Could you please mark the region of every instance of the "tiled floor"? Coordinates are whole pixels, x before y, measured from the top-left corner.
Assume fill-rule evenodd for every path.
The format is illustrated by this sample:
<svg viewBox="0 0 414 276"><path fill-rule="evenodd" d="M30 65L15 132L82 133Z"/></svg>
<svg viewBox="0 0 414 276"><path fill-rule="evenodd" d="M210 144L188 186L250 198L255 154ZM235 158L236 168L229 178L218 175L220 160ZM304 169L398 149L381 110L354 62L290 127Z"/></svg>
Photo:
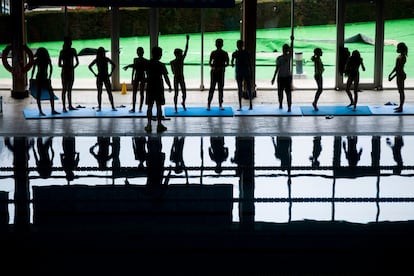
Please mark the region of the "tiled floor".
<svg viewBox="0 0 414 276"><path fill-rule="evenodd" d="M414 116L391 115L393 116L336 116L332 118L327 118L323 116L294 116L284 117L262 116L226 117L173 117L164 122L168 129L163 135L281 135L335 135L357 134L361 135L386 134L414 134ZM22 100L12 99L9 88L2 86L0 90L0 94L3 98L3 114L0 118L0 135L6 136L21 135L63 135L67 134L86 135L106 134L117 135L128 135L145 134L144 127L147 122L145 118L91 118L26 120L23 115L23 108L36 108L36 100L30 96ZM382 105L388 101L399 103L398 92L394 89L387 89L382 91L363 90L359 96L359 105ZM96 92L92 86L85 89L78 89L73 92L73 99L74 105L93 107L97 105ZM273 105L277 108L277 97L275 89L264 85L258 87L257 94L253 102L253 106L264 105ZM319 105L346 105L349 101L344 91L326 90L321 96ZM314 90L309 86L308 89L296 89L293 93L293 106L311 105L314 95ZM206 106L208 90L200 91L194 87L188 91L187 106ZM233 84L230 84L225 92L224 105L237 109L237 93ZM130 107L132 95L130 90L126 94L114 91L115 105ZM411 89L406 89L406 106L414 105L414 96ZM166 106L173 104L173 93L166 92ZM107 95L104 90L103 97L103 106L110 107ZM42 105L45 110L50 107L49 101L43 101ZM213 99L212 105L218 105L217 91ZM60 99L56 103L57 110L61 111L62 107ZM56 87L56 94L60 97L60 90ZM247 108L248 101L244 101L245 108Z"/></svg>

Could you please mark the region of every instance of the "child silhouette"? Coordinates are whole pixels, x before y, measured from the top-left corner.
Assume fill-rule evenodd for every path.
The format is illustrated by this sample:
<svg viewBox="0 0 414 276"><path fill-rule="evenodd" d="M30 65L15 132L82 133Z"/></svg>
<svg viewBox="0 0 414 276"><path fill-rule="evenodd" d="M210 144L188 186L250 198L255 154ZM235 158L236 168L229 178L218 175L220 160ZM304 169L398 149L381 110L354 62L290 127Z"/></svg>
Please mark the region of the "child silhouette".
<svg viewBox="0 0 414 276"><path fill-rule="evenodd" d="M277 74L278 99L279 103L279 109L282 109L283 96L283 92L285 92L287 98L288 112L291 112L291 107L292 101L291 97L292 85L291 59L291 50L289 44L284 44L282 48L283 54L276 59L276 67L271 82L272 86L275 81Z"/></svg>
<svg viewBox="0 0 414 276"><path fill-rule="evenodd" d="M123 67L124 71L131 67L133 69L132 74L132 82L131 80L133 91L132 108L129 112L135 112L136 99L138 90L139 88L140 94L139 112L142 112L142 108L144 99L145 86L146 80L146 71L148 60L143 57L144 53L144 49L142 47L138 47L136 53L137 51L137 57L133 59L133 63Z"/></svg>
<svg viewBox="0 0 414 276"><path fill-rule="evenodd" d="M147 112L147 118L148 122L144 129L147 133L152 131L151 123L152 119L152 109L155 102L157 110L157 119L158 123L157 128L157 132L162 132L168 129L161 123L162 119L162 107L165 103L164 89L164 85L163 81L164 79L169 88L169 91L172 91L171 84L168 76L168 72L165 65L160 60L162 56L162 48L158 47L153 47L152 52L152 57L148 64L147 77L148 75L147 88L146 100L148 105Z"/></svg>
<svg viewBox="0 0 414 276"><path fill-rule="evenodd" d="M66 105L66 94L68 101L68 106L69 110L77 110L72 104L72 89L74 81L74 69L79 65L79 61L76 49L72 48L72 41L70 37L65 37L63 47L60 52L58 62L58 66L62 68L61 74L62 86L62 98L63 112L67 112Z"/></svg>
<svg viewBox="0 0 414 276"><path fill-rule="evenodd" d="M358 50L354 50L348 60L345 67L345 73L346 73L348 77L346 87L346 92L351 102L348 106L353 106L353 111L356 111L356 107L358 99L359 82L360 78L359 67L361 67L363 71L365 71L365 67L362 59ZM352 95L350 91L350 88L353 82L354 86L354 97L352 100Z"/></svg>
<svg viewBox="0 0 414 276"><path fill-rule="evenodd" d="M105 56L105 50L103 47L99 47L97 51L96 58L90 63L88 67L90 71L94 74L96 78L96 82L98 93L98 107L97 111L101 111L102 91L103 85L105 85L112 108L112 110L116 111L114 104L111 85L110 78L115 68L115 64L112 60ZM108 65L111 65L111 69L108 73ZM97 68L97 72L94 71L94 66L98 67Z"/></svg>
<svg viewBox="0 0 414 276"><path fill-rule="evenodd" d="M314 100L312 104L313 107L315 111L318 111L317 103L321 94L322 94L323 88L323 79L322 75L324 71L324 66L321 60L321 57L323 53L321 49L322 48L315 48L314 50L314 54L311 59L314 63L314 78L316 82L317 86L317 90L315 94Z"/></svg>
<svg viewBox="0 0 414 276"><path fill-rule="evenodd" d="M397 53L399 53L399 55L396 59L396 61L395 66L391 72L388 77L388 78L390 82L393 78L397 77L396 81L400 99L400 103L398 107L396 109L395 107L395 112L401 112L403 111L403 107L405 100L404 83L406 78L406 74L404 70L404 64L405 66L408 50L408 48L404 42L401 42L397 44Z"/></svg>
<svg viewBox="0 0 414 276"><path fill-rule="evenodd" d="M224 109L222 105L223 103L223 95L224 83L225 69L229 64L229 57L227 52L222 49L223 45L223 39L218 38L220 39L216 39L215 46L216 44L216 50L212 51L210 55L209 64L211 68L210 74L211 76L210 87L208 97L208 101L207 110L210 110L211 102L213 97L216 83L218 87L219 99L219 106L222 111Z"/></svg>
<svg viewBox="0 0 414 276"><path fill-rule="evenodd" d="M250 54L244 47L244 42L241 40L237 40L237 50L232 54L231 65L233 68L235 64L235 68L236 78L238 89L239 110L243 109L242 108L242 100L243 86L243 82L245 82L246 87L249 100L249 109L252 109L252 102L251 81L252 73L251 65Z"/></svg>
<svg viewBox="0 0 414 276"><path fill-rule="evenodd" d="M170 62L171 67L174 77L173 81L174 87L174 105L176 114L178 112L177 107L177 103L179 90L179 86L181 88L182 96L182 105L184 110L186 110L186 104L185 106L186 96L186 86L184 76L184 60L187 54L188 49L189 35L186 35L186 43L184 51L184 53L182 49L176 48L174 51L175 59Z"/></svg>
<svg viewBox="0 0 414 276"><path fill-rule="evenodd" d="M43 47L37 49L35 56L34 64L31 75L31 79L33 79L34 73L37 69L36 80L36 99L40 115L45 117L45 113L42 111L41 104L41 94L42 88L46 88L49 94L50 101L52 112L52 114L61 114L55 110L54 103L54 94L53 89L51 85L51 77L53 69L49 53L47 49Z"/></svg>

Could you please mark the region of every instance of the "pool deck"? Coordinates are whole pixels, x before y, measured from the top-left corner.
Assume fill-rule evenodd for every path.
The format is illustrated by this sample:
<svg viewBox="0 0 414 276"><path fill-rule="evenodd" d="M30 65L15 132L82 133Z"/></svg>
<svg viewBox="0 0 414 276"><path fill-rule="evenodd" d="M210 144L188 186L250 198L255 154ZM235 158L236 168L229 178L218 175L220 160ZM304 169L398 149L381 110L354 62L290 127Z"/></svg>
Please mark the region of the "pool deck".
<svg viewBox="0 0 414 276"><path fill-rule="evenodd" d="M161 135L171 136L175 135L198 136L221 135L241 136L276 135L389 135L403 134L408 135L414 134L414 115L392 115L380 116L336 116L332 118L323 116L248 116L218 117L172 117L164 123L168 130ZM11 97L10 87L0 81L0 94L3 98L3 113L0 119L0 135L5 136L28 135L35 135L42 136L75 134L79 136L112 135L128 136L133 135L146 135L144 128L147 122L146 118L83 118L26 120L23 114L24 108L36 108L36 100L30 96L21 100L17 100ZM399 94L391 82L383 91L364 90L359 93L359 105L382 105L387 102L399 103ZM96 91L90 80L86 82L78 81L73 94L73 104L89 107L97 106ZM314 83L310 80L297 82L292 95L293 101L293 106L306 106L312 103L314 95ZM253 101L253 107L261 105L266 106L273 105L277 109L277 99L276 88L268 83L257 83L257 94ZM196 106L206 107L208 87L200 91L198 83L189 81L186 103L187 107ZM332 89L326 89L319 99L319 106L329 105L344 106L349 101L344 91L336 91ZM237 94L235 82L226 82L224 94L224 106L229 106L237 109ZM118 91L114 91L114 101L116 106L124 106L129 109L132 101L132 93L129 89L125 95ZM413 84L407 81L406 98L406 106L414 105ZM173 93L166 92L166 106L173 106ZM102 96L102 106L109 108L109 101L105 89ZM52 80L55 88L56 95L60 98L59 80ZM62 108L61 98L55 102L57 112L61 112ZM51 107L48 101L42 101L42 106L45 112ZM217 90L212 101L212 106L218 106ZM248 102L243 100L244 109L247 109Z"/></svg>

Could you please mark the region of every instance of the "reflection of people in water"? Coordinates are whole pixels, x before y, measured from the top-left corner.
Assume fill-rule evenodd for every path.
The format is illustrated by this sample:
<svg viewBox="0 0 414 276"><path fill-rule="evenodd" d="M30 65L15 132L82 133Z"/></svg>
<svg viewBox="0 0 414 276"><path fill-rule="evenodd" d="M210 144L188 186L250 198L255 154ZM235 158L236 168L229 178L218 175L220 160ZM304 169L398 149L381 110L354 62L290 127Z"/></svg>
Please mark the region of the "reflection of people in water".
<svg viewBox="0 0 414 276"><path fill-rule="evenodd" d="M120 167L120 146L121 148L120 141L120 137L112 137L112 169L119 169Z"/></svg>
<svg viewBox="0 0 414 276"><path fill-rule="evenodd" d="M357 147L358 137L356 136L347 136L347 143L343 140L343 148L345 152L345 155L348 161L348 163L350 167L355 167L359 161L362 153L362 147L358 152Z"/></svg>
<svg viewBox="0 0 414 276"><path fill-rule="evenodd" d="M39 174L42 178L46 178L50 177L53 169L53 167L54 151L52 145L52 141L53 137L49 137L44 142L42 137L38 137L40 138L37 138L37 153L34 147L33 149L33 153L36 161L37 169L37 170Z"/></svg>
<svg viewBox="0 0 414 276"><path fill-rule="evenodd" d="M147 150L148 150L146 159L148 171L147 178L147 186L151 188L156 188L161 186L164 174L164 170L165 154L162 150L162 142L160 136L148 137L147 146Z"/></svg>
<svg viewBox="0 0 414 276"><path fill-rule="evenodd" d="M135 159L139 161L139 165L138 166L139 168L143 168L144 167L144 163L146 160L147 155L146 148L146 139L144 136L140 136L138 137L133 137L132 139L132 143Z"/></svg>
<svg viewBox="0 0 414 276"><path fill-rule="evenodd" d="M107 168L107 162L112 159L112 153L110 153L110 148L112 144L111 145L110 137L105 137L99 136L101 137L97 137L97 143L96 143L91 147L90 148L90 153L95 157L98 162L99 169L103 169ZM99 148L97 152L95 152L95 148Z"/></svg>
<svg viewBox="0 0 414 276"><path fill-rule="evenodd" d="M210 141L211 145L209 148L209 154L212 161L216 162L216 167L215 172L217 173L221 173L222 171L222 163L227 160L228 156L228 148L224 146L224 137L220 136L222 137L210 137Z"/></svg>
<svg viewBox="0 0 414 276"><path fill-rule="evenodd" d="M15 146L16 141L14 141L15 143L12 144L10 137L5 137L4 140L5 145L11 152L15 153L23 149L19 147L16 144ZM34 142L33 139L29 139L27 142L26 146L27 148L26 156L26 160L29 160L30 158L29 151L31 147L32 147ZM21 166L17 164L24 162L24 158L20 158L23 160L19 160L15 158L13 163L15 167L19 167ZM17 147L16 149L16 145Z"/></svg>
<svg viewBox="0 0 414 276"><path fill-rule="evenodd" d="M70 181L74 180L74 169L76 169L78 165L79 161L79 152L76 152L75 139L76 138L72 136L70 137L63 137L62 140L63 153L60 154L61 163L64 170L66 174L66 178L69 182Z"/></svg>
<svg viewBox="0 0 414 276"><path fill-rule="evenodd" d="M276 158L280 159L281 163L281 166L282 170L289 169L291 166L292 157L291 154L292 141L291 137L285 137L278 136L275 141L275 137L272 137L273 146L274 144L275 156Z"/></svg>
<svg viewBox="0 0 414 276"><path fill-rule="evenodd" d="M402 170L403 164L401 150L404 145L403 138L403 137L399 135L394 137L394 143L391 142L390 138L387 138L386 140L387 146L388 144L391 148L393 153L393 157L396 163L396 166L393 171L395 175L396 174L400 174Z"/></svg>
<svg viewBox="0 0 414 276"><path fill-rule="evenodd" d="M312 164L312 167L319 167L320 165L320 163L318 159L322 150L321 141L321 136L315 136L313 139L313 147L312 156L309 158Z"/></svg>
<svg viewBox="0 0 414 276"><path fill-rule="evenodd" d="M180 174L184 171L186 178L186 182L188 185L188 175L187 170L184 163L183 155L184 143L185 137L181 137L175 136L171 150L170 157L170 161L174 163L175 163L175 168L174 170L176 174Z"/></svg>

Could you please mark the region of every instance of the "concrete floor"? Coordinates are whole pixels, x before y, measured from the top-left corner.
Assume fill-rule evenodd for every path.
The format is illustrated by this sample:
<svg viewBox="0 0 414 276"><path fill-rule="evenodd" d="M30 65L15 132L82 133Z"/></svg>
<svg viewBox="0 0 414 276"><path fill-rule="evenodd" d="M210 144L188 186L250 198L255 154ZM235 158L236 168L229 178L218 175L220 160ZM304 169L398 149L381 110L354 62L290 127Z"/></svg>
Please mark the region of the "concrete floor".
<svg viewBox="0 0 414 276"><path fill-rule="evenodd" d="M272 116L242 117L174 117L164 123L169 129L161 135L234 135L341 135L355 134L362 135L379 135L414 134L414 123L413 116L394 115L392 116L337 116L329 120L323 116L299 116L277 117ZM144 127L148 121L144 118L95 118L26 120L22 112L24 108L36 108L36 100L30 96L21 100L17 100L11 97L10 89L3 86L0 90L0 94L3 98L3 114L0 118L0 135L4 136L27 135L61 135L74 134L80 136L93 136L97 134L126 135L138 135L145 134ZM396 89L388 88L382 91L363 90L359 96L359 105L365 105L372 104L381 105L389 101L399 103L399 97ZM253 106L264 105L273 105L277 108L277 96L275 88L271 89L270 84L262 84L257 90L257 96L253 102ZM76 89L73 93L73 104L92 107L97 106L96 92L93 86L82 89ZM344 91L336 91L332 89L324 91L318 105L346 105L349 101ZM293 106L310 105L314 96L314 90L311 86L307 88L298 88L293 91ZM208 90L201 91L194 86L188 90L187 106L206 106ZM237 94L234 83L230 83L224 93L224 105L237 108ZM124 105L129 109L132 99L132 94L130 90L125 95L118 91L114 92L115 106ZM414 95L411 89L406 89L406 105L414 105ZM173 93L166 92L166 106L173 105ZM104 90L103 97L103 107L110 107L107 95ZM45 111L50 107L49 101L42 101L42 106ZM213 99L212 106L218 106L217 90ZM60 99L55 103L58 111L62 111L62 104ZM56 88L56 94L60 97L60 89ZM244 101L245 109L248 103Z"/></svg>

